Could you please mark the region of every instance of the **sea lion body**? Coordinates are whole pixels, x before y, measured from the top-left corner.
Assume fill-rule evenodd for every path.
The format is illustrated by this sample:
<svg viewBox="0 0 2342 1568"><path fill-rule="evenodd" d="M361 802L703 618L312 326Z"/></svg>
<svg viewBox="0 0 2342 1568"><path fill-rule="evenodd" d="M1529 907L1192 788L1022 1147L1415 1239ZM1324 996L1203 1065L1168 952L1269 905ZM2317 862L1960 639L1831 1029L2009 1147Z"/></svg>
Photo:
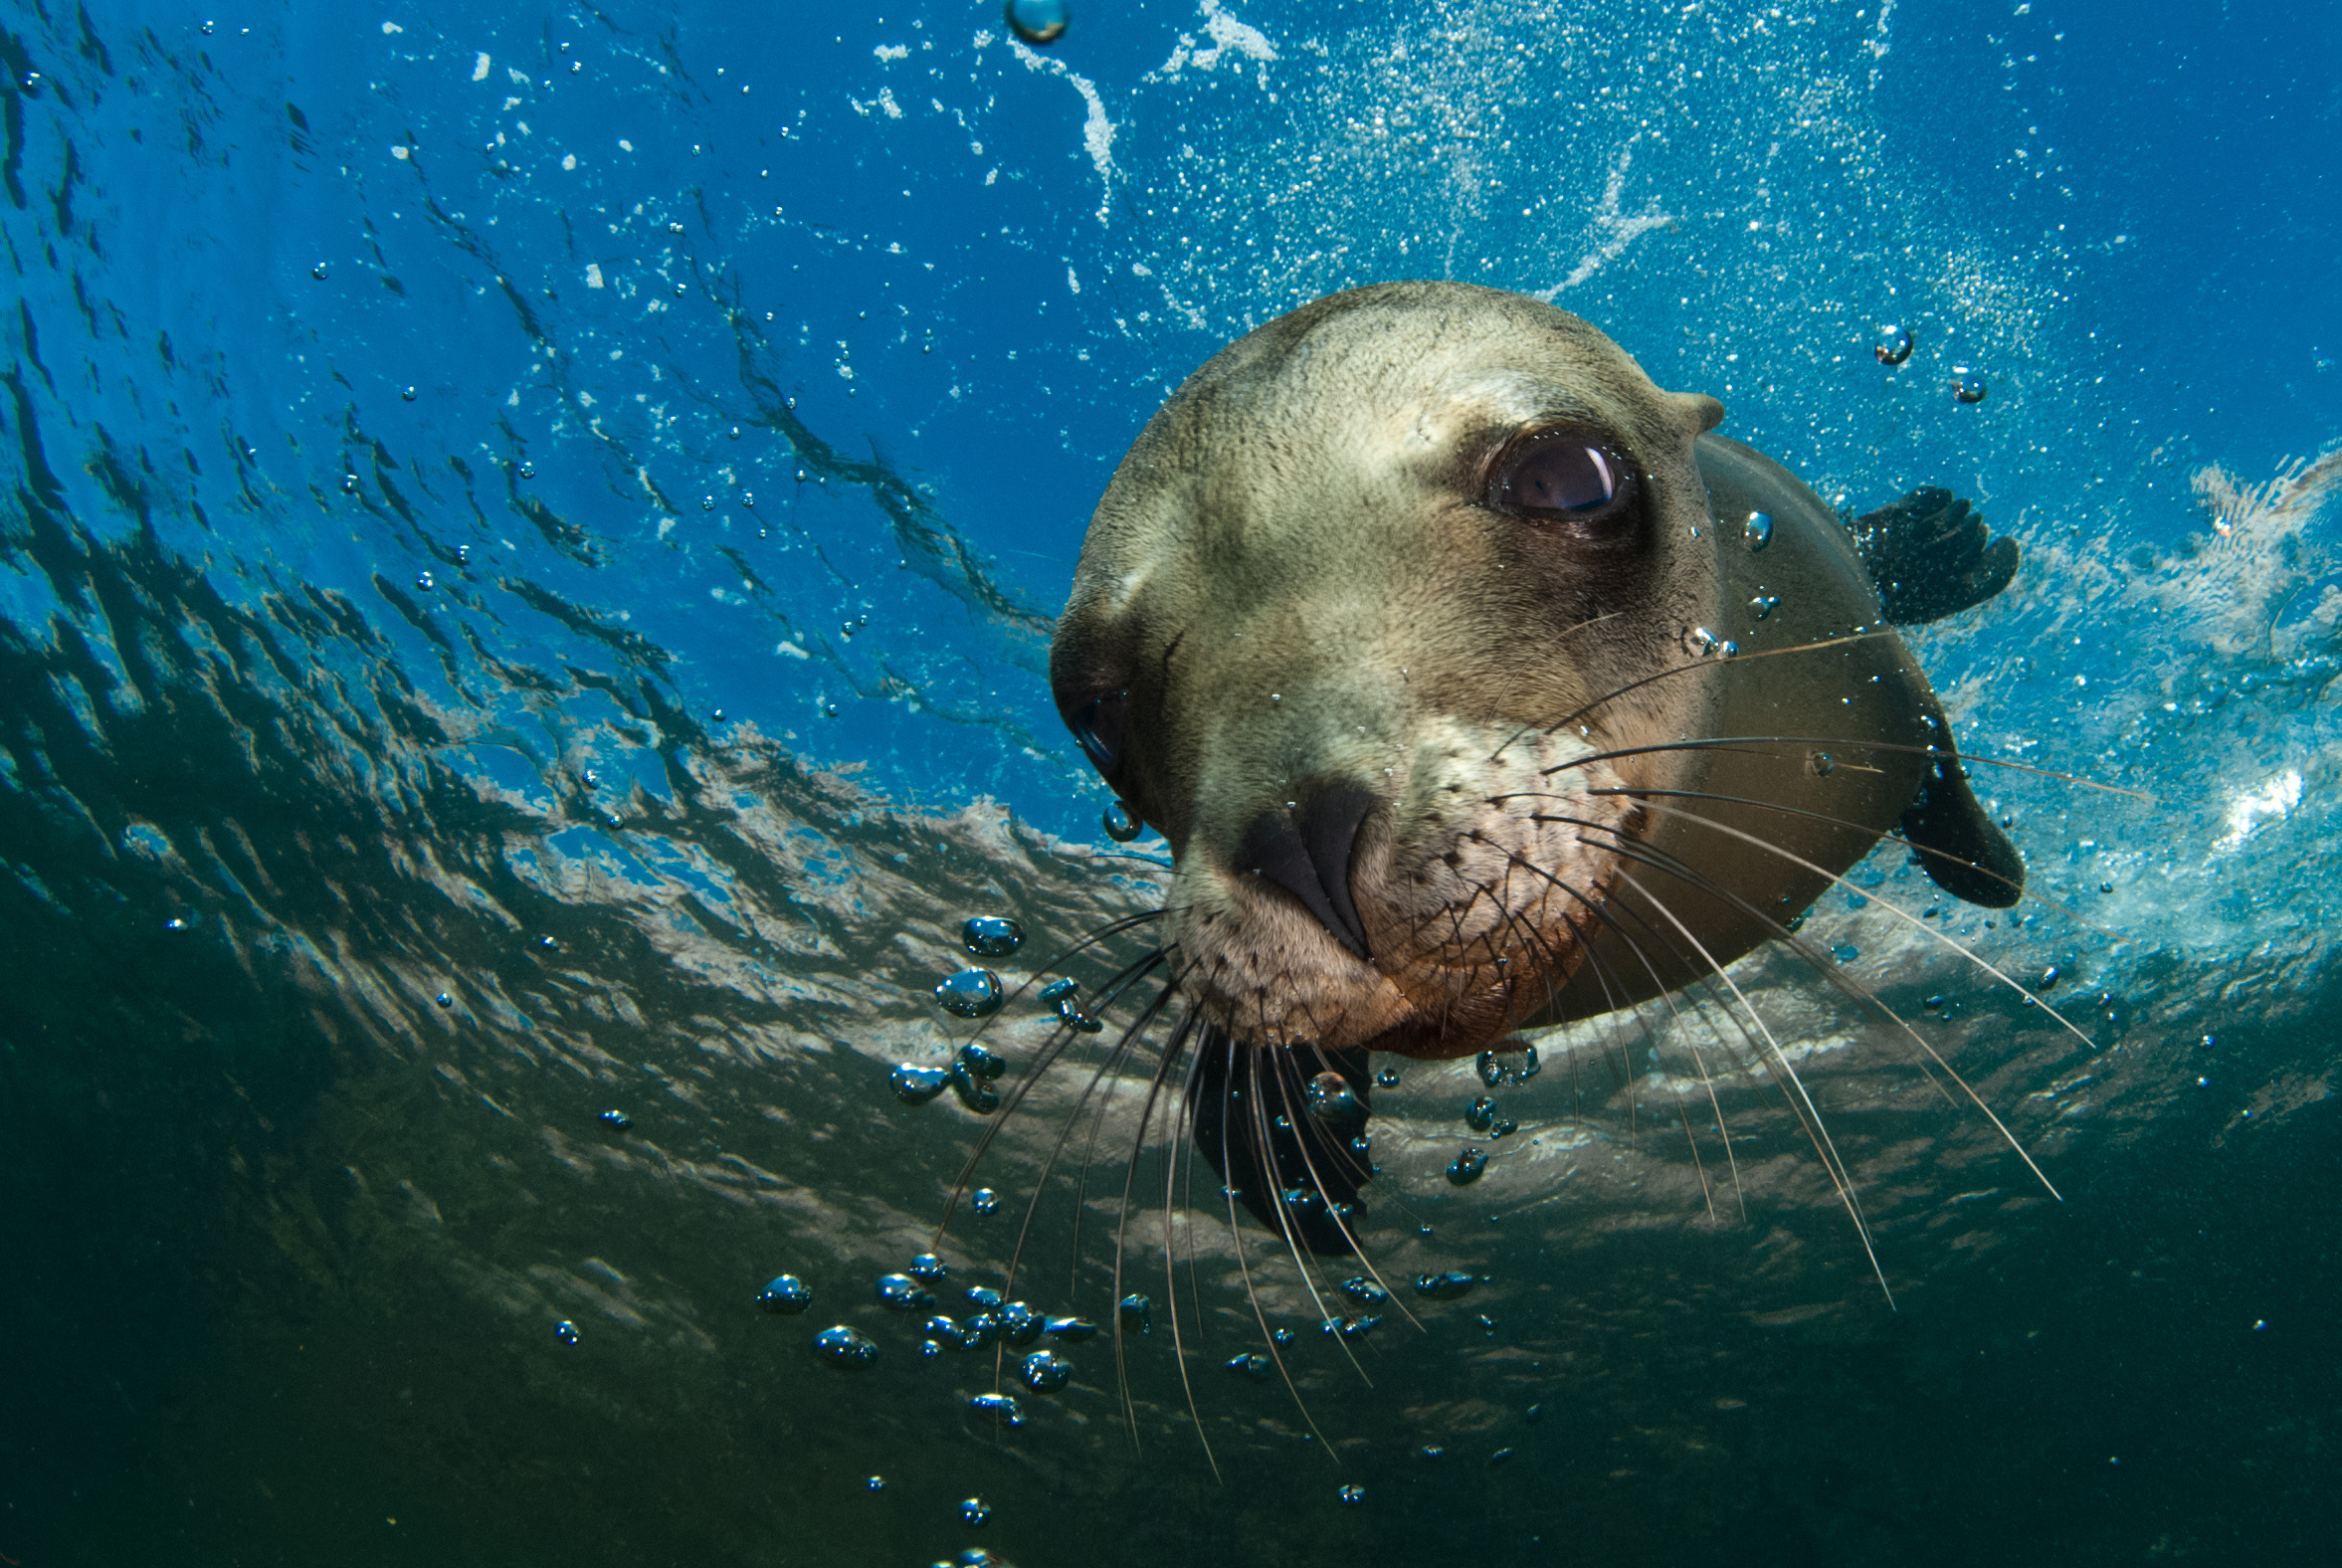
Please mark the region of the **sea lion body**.
<svg viewBox="0 0 2342 1568"><path fill-rule="evenodd" d="M1099 503L1052 653L1052 686L1069 722L1116 792L1172 846L1166 938L1179 988L1228 1052L1304 1049L1359 1081L1365 1050L1447 1059L1481 1052L1521 1025L1599 1013L1710 974L1773 934L1884 833L1924 806L1950 858L2023 873L1965 787L1927 681L1888 629L1854 538L1812 491L1768 458L1709 432L1723 415L1713 398L1662 392L1606 335L1551 305L1467 285L1381 285L1320 299L1242 338L1189 378L1140 435ZM1745 519L1769 514L1770 540L1751 550Z"/></svg>

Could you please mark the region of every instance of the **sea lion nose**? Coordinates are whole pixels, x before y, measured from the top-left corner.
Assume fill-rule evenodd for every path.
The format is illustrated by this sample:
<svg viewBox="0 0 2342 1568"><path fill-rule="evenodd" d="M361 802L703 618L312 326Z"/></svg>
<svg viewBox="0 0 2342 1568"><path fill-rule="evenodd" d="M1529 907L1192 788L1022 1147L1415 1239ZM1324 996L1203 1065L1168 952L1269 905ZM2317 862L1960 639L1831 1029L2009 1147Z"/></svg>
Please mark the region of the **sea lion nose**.
<svg viewBox="0 0 2342 1568"><path fill-rule="evenodd" d="M1367 788L1347 780L1316 788L1290 810L1272 810L1256 817L1245 830L1232 871L1259 875L1297 898L1340 944L1363 962L1371 960L1367 940L1351 894L1352 858L1359 833L1377 798Z"/></svg>

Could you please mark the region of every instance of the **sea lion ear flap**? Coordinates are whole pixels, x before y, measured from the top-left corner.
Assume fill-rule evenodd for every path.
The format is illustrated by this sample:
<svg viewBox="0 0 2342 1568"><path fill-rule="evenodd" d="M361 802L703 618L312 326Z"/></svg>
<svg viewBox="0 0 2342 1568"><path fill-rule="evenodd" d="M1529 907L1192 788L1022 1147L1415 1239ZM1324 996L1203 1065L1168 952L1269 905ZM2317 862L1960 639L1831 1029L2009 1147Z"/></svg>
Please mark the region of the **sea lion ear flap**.
<svg viewBox="0 0 2342 1568"><path fill-rule="evenodd" d="M1704 394L1674 394L1670 397L1691 435L1703 434L1717 428L1726 416L1724 406L1714 397Z"/></svg>

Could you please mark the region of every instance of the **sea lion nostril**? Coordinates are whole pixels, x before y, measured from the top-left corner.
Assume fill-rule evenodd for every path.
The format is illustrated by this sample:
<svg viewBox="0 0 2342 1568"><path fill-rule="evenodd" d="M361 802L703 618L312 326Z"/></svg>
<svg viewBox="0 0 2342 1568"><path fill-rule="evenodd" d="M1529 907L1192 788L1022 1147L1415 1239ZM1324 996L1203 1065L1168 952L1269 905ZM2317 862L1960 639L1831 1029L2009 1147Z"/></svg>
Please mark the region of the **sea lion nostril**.
<svg viewBox="0 0 2342 1568"><path fill-rule="evenodd" d="M1295 896L1343 947L1364 962L1371 955L1350 889L1351 862L1359 831L1374 804L1374 795L1359 785L1343 782L1317 791L1288 818L1281 810L1263 813L1247 826L1232 870L1260 875Z"/></svg>

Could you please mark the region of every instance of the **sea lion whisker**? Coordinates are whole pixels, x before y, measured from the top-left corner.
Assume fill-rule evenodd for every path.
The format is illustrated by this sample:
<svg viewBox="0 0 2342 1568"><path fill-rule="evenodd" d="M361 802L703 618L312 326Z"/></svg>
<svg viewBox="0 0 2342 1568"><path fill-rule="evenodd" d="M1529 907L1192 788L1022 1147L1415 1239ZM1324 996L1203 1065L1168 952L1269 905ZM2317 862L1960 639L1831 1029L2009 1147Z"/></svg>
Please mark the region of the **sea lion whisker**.
<svg viewBox="0 0 2342 1568"><path fill-rule="evenodd" d="M1231 1237L1249 1302L1270 1358L1304 1422L1320 1446L1339 1467L1340 1460L1315 1423L1290 1374L1267 1320L1245 1249L1244 1236L1236 1217L1236 1193L1231 1181L1223 1179L1223 1192ZM1237 1066L1243 1050L1232 1037L1225 1036L1227 1076L1230 1082L1237 1080ZM1224 1113L1220 1123L1222 1146L1221 1170L1230 1171L1228 1118Z"/></svg>
<svg viewBox="0 0 2342 1568"><path fill-rule="evenodd" d="M1935 941L1944 944L2015 991L2031 1005L2037 1005L2085 1045L2091 1044L2089 1037L2035 993L1964 944L1893 903L1829 873L1789 851L1721 823L1673 808L1658 807L1759 846L1804 868L1825 875L1835 884L1887 911ZM1891 1019L1936 1062L1979 1109L1985 1114L2052 1196L2062 1197L1989 1105L1927 1041L1873 996L1868 999Z"/></svg>
<svg viewBox="0 0 2342 1568"><path fill-rule="evenodd" d="M1660 900L1628 873L1622 872L1619 877L1674 926L1708 961L1718 977L1741 1002L1766 1039L1774 1070L1795 1087L1797 1098L1804 1103L1809 1116L1801 1117L1854 1225L1891 1310L1895 1301L1875 1250L1874 1240L1859 1204L1853 1179L1808 1088L1769 1028L1736 983L1684 923Z"/></svg>
<svg viewBox="0 0 2342 1568"><path fill-rule="evenodd" d="M1077 1036L1069 1023L1056 1029L1031 1068L1019 1078L997 1115L991 1118L966 1160L937 1227L936 1238L939 1243L978 1166L1009 1119L1037 1085L1044 1072L1061 1057ZM1096 1006L1100 1012L1128 986L1165 961L1166 951L1158 947L1141 956L1113 977L1096 993L1105 999Z"/></svg>
<svg viewBox="0 0 2342 1568"><path fill-rule="evenodd" d="M1404 1317L1420 1331L1422 1324L1389 1287L1368 1253L1361 1236L1351 1228L1328 1192L1329 1186L1310 1151L1307 1137L1298 1134L1297 1121L1295 1143L1304 1169L1327 1212L1327 1216L1367 1274L1383 1289ZM1279 1090L1287 1106L1286 1117L1294 1119L1293 1090L1297 1086L1302 1101L1298 1115L1311 1115L1306 1084L1297 1082L1300 1064L1287 1052L1273 1065L1279 1077ZM1314 1041L1309 1043L1309 1049L1316 1051L1325 1071L1338 1071ZM1296 1081L1289 1086L1283 1079L1289 1072ZM1344 1158L1336 1148L1334 1158Z"/></svg>
<svg viewBox="0 0 2342 1568"><path fill-rule="evenodd" d="M1190 1098L1186 1092L1187 1077L1183 1077L1173 1119L1171 1139L1164 1163L1163 1248L1166 1298L1175 1358L1187 1406L1216 1481L1224 1479L1205 1430L1186 1357L1186 1345L1181 1329L1176 1272L1175 1187L1179 1174L1178 1152L1189 1137ZM1166 1056L1184 1057L1186 1037L1195 1019L1191 1012L1166 1046ZM1199 1291L1194 1298L1199 1338L1205 1319ZM1189 1250L1191 1287L1194 1282L1192 1239ZM1192 1077L1193 1065L1189 1064L1188 1077Z"/></svg>
<svg viewBox="0 0 2342 1568"><path fill-rule="evenodd" d="M1545 775L1634 756L1685 751L1714 750L1729 751L1753 745L1837 746L1919 756L1956 763L1984 765L2071 784L2096 792L2122 796L2150 806L2161 804L2148 793L2012 760L1956 751L1941 745L1893 742L1873 738L1783 735L1779 734L1711 737L1592 751L1541 770Z"/></svg>
<svg viewBox="0 0 2342 1568"><path fill-rule="evenodd" d="M1899 845L1915 854L1928 856L1978 873L2111 940L2120 940L2116 933L2098 925L2067 906L2014 880L1948 851L1919 843L1892 832L1879 834L1880 841ZM1749 806L1848 828L1863 827L1846 819L1750 797L1741 797L1705 791L1637 788L1590 788L1583 793L1590 796L1630 796L1636 798L1686 798Z"/></svg>
<svg viewBox="0 0 2342 1568"><path fill-rule="evenodd" d="M1304 1290L1308 1293L1320 1324L1331 1319L1310 1264L1311 1254L1303 1245L1293 1206L1286 1196L1281 1172L1276 1168L1265 1083L1275 1082L1288 1123L1294 1114L1294 1106L1284 1097L1282 1080L1266 1061L1271 1053L1255 1048L1249 1055L1252 1090L1248 1097L1259 1148L1264 1152L1265 1167L1271 1184L1272 1210ZM1346 1339L1338 1334L1334 1338L1361 1378L1370 1388L1373 1384ZM1302 1148L1305 1169L1307 1162L1305 1143L1296 1130L1296 1144ZM1316 1192L1320 1204L1326 1202L1321 1186ZM1273 1355L1275 1348L1271 1335L1270 1348Z"/></svg>
<svg viewBox="0 0 2342 1568"><path fill-rule="evenodd" d="M1134 1448L1141 1447L1135 1408L1128 1381L1124 1315L1118 1307L1124 1296L1123 1285L1125 1253L1132 1195L1154 1108L1177 1061L1168 1047L1150 1077L1125 1172L1114 1238L1112 1270L1112 1295L1117 1307L1113 1315L1115 1364L1121 1397Z"/></svg>
<svg viewBox="0 0 2342 1568"><path fill-rule="evenodd" d="M1682 674L1722 669L1712 657L1704 657L1665 669L1616 687L1546 727L1545 733L1551 734L1579 721L1590 712L1636 690ZM1842 649L1854 643L1880 638L1892 639L1895 635L1890 629L1882 627L1875 631L1865 631L1775 649L1748 652L1734 656L1733 665L1744 665L1768 659L1825 649Z"/></svg>
<svg viewBox="0 0 2342 1568"><path fill-rule="evenodd" d="M1560 878L1513 852L1506 852L1527 869L1546 879L1554 887L1580 902L1588 911L1605 921L1643 964L1657 989L1657 997L1678 1021L1683 1017L1670 989L1660 984L1657 969L1634 936L1609 910ZM1722 1111L1712 1078L1695 1043L1690 1048L1717 1119L1743 1221L1746 1217L1745 1196L1735 1154L1731 1146L1728 1123ZM1621 1010L1615 1003L1616 996L1626 990L1622 979L1619 992L1613 993L1608 961L1592 945L1576 922L1565 914L1564 918L1578 936L1595 968L1597 980L1602 985L1606 1002L1612 1002L1605 1015L1615 1019ZM1648 1044L1656 1051L1657 1041L1639 1004L1627 1008ZM1620 1039L1619 1049L1622 1060L1627 1058L1624 1025L1615 1025L1614 1032ZM1572 1057L1573 1093L1577 1092L1576 1067ZM1634 1079L1630 1062L1627 1082L1631 1085ZM1634 1102L1630 1088L1629 1097L1631 1122ZM1648 924L1638 912L1630 910L1641 923ZM1711 1197L1708 1206L1712 1218L1713 1206ZM1707 1188L1702 1171L1703 1194Z"/></svg>

